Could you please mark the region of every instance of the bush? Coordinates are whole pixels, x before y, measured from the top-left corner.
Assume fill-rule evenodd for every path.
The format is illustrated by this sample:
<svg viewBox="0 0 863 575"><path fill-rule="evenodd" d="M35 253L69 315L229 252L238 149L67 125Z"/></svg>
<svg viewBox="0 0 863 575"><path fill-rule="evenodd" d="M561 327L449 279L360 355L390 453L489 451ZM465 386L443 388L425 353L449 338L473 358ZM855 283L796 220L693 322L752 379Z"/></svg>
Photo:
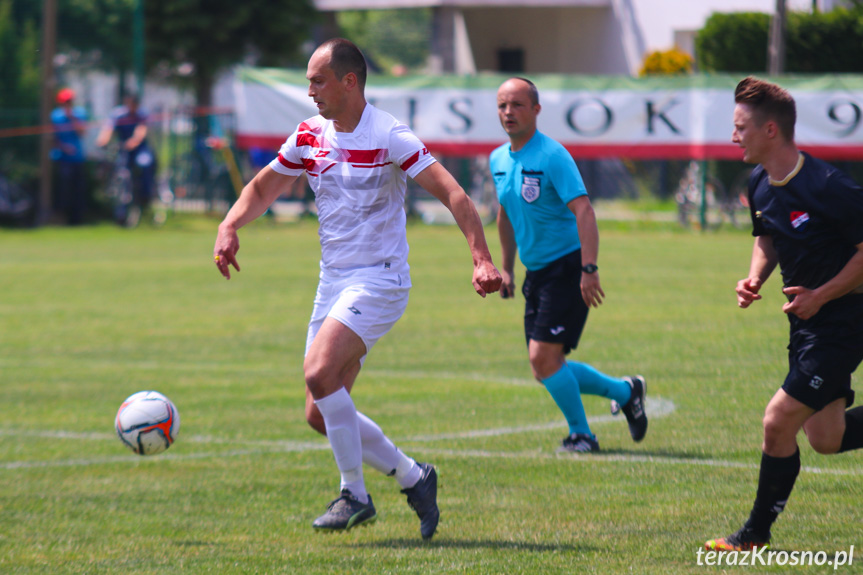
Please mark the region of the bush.
<svg viewBox="0 0 863 575"><path fill-rule="evenodd" d="M696 52L699 69L705 72L737 72L744 73L767 70L767 47L770 18L768 14L753 12L742 13L715 13L711 15L696 37Z"/></svg>
<svg viewBox="0 0 863 575"><path fill-rule="evenodd" d="M657 75L683 75L691 73L693 69L693 60L691 56L675 47L666 51L655 51L648 54L646 56L639 74L640 76Z"/></svg>
<svg viewBox="0 0 863 575"><path fill-rule="evenodd" d="M863 73L863 59L859 58L863 50L863 5L850 9L839 8L826 13L789 12L787 16L785 73ZM767 51L771 16L765 13L743 12L711 15L696 37L696 50L699 69L706 72L735 72L746 73L767 70Z"/></svg>

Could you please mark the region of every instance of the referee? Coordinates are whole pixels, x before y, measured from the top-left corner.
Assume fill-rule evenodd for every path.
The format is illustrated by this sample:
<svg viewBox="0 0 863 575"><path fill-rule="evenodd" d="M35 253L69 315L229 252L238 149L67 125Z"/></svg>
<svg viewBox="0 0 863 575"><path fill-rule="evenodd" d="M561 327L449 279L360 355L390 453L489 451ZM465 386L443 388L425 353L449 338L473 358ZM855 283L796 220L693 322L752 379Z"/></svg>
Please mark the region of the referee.
<svg viewBox="0 0 863 575"><path fill-rule="evenodd" d="M543 384L562 412L569 426L569 434L563 439L560 450L583 453L599 451L599 444L588 424L580 394L598 395L611 399L625 413L634 442L643 439L647 429L647 418L644 408L646 385L642 376L618 378L603 374L587 364L566 360L566 355L577 347L590 307L599 307L605 295L601 287L597 262L599 238L595 215L579 172L573 159L562 145L537 130L537 117L541 109L537 88L529 79L512 77L501 85L497 94L499 120L510 141L494 150L489 159L500 205L497 224L502 247L502 298L515 296L515 258L517 251L527 271L522 290L525 300L524 326L530 363L535 378Z"/></svg>

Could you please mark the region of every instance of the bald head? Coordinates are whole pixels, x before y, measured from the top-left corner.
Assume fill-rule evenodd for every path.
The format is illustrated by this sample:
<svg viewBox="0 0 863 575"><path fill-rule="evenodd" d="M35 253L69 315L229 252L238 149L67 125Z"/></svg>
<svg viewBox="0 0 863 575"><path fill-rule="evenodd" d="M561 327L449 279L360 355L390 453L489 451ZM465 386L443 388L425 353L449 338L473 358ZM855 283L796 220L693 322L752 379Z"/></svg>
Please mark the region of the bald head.
<svg viewBox="0 0 863 575"><path fill-rule="evenodd" d="M505 86L507 90L526 90L528 98L530 99L532 105L539 105L539 95L538 90L533 82L526 78L520 77L514 77L507 80L502 84L500 89L504 89Z"/></svg>

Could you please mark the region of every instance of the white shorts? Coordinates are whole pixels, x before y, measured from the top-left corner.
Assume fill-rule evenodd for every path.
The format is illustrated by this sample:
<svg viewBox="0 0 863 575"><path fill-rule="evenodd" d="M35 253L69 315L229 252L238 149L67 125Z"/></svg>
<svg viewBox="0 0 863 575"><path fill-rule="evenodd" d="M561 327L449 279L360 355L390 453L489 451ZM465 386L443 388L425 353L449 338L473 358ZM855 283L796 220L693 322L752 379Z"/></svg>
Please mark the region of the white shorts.
<svg viewBox="0 0 863 575"><path fill-rule="evenodd" d="M307 334L306 355L326 317L332 317L350 329L363 340L367 354L379 339L388 332L401 317L406 309L411 284L409 274L374 268L363 268L335 274L322 270Z"/></svg>

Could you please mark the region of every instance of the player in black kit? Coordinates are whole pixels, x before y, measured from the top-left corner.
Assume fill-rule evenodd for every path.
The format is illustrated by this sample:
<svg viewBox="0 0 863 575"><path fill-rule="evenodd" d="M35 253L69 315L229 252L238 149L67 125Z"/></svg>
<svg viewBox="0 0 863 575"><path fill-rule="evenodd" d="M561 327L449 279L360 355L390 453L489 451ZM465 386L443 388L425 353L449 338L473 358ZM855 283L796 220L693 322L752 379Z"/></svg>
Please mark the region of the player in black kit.
<svg viewBox="0 0 863 575"><path fill-rule="evenodd" d="M749 183L749 199L755 240L748 277L739 281L736 287L738 306L744 309L760 298L759 291L778 263L788 301L782 306L790 322L789 369L785 382L768 403L763 420L764 437L757 493L750 516L741 529L726 537L708 541L704 546L710 550L742 551L769 545L771 526L787 503L800 469L800 455L796 437L801 427L814 450L825 455L863 448L863 407L849 408L855 396L851 388L851 375L863 359L863 189L850 178L827 163L799 151L793 138L797 106L788 92L776 85L749 76L738 84L735 93L733 142L742 147L745 162L757 164Z"/></svg>

